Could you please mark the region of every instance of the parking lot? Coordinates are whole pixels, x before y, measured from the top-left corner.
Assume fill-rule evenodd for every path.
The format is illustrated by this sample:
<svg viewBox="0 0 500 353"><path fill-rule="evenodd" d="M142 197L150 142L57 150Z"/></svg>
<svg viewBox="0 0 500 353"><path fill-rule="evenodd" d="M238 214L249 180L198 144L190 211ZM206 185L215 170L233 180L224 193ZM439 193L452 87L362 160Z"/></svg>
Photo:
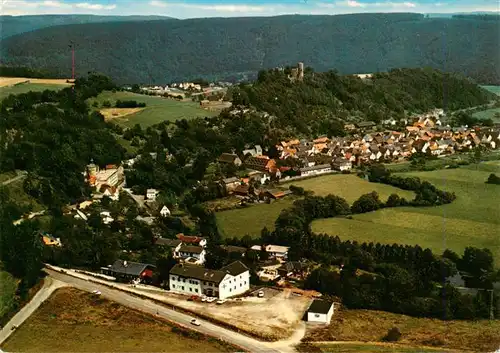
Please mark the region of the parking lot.
<svg viewBox="0 0 500 353"><path fill-rule="evenodd" d="M312 300L306 297L291 295L290 291L282 291L265 287L255 289L247 296L236 299L228 299L224 304L219 305L214 302L210 303L206 302L188 300L189 296L165 292L143 290L156 298L166 302L225 322L243 330L252 332L261 336L270 338L281 339L289 337L295 330L303 315ZM258 297L258 291L263 291L265 297Z"/></svg>

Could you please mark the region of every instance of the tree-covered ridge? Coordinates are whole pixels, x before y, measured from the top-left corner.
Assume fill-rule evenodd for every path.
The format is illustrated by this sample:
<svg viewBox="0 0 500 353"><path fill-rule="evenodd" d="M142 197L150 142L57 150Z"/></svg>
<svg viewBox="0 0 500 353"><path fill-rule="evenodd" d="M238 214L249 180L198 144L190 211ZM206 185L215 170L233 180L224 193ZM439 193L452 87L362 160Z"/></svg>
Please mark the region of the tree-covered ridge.
<svg viewBox="0 0 500 353"><path fill-rule="evenodd" d="M26 191L43 203L55 209L67 203L91 194L84 181L83 171L92 158L96 164L102 165L114 163L120 163L124 156L124 150L116 141L112 133L112 125L107 124L99 113L91 113L84 101L90 97L95 96L103 90L114 88L113 84L106 77L92 76L88 79L78 79L74 89L67 88L57 92L52 91L36 92L7 97L1 104L0 139L1 143L0 166L2 172L17 169L29 171L23 187Z"/></svg>
<svg viewBox="0 0 500 353"><path fill-rule="evenodd" d="M277 117L277 125L282 129L295 128L299 133L318 135L322 134L339 135L342 129L337 120L370 120L378 123L385 119L394 118L398 120L403 118L409 113L425 112L434 108L443 108L451 111L484 104L496 98L494 94L484 90L465 78L431 69L396 69L386 73L374 74L371 79L363 80L354 75L342 76L333 71L318 74L306 69L303 82L291 82L288 77L289 69L261 71L256 82L232 90L233 104L250 104Z"/></svg>
<svg viewBox="0 0 500 353"><path fill-rule="evenodd" d="M87 15L79 15L73 14L71 15L38 15L16 16L0 16L0 23L2 23L2 29L0 32L0 38L6 38L15 35L43 28L63 25L74 24L109 22L141 21L162 20L174 19L173 18L162 16L109 16Z"/></svg>
<svg viewBox="0 0 500 353"><path fill-rule="evenodd" d="M95 71L105 73L120 83L161 83L198 77L203 74L207 78L223 78L302 61L317 71L335 69L344 74L387 71L394 68L428 66L469 76L481 83L500 83L498 43L500 39L499 21L464 18L426 18L421 14L364 14L329 16L288 16L249 18L212 18L175 21L160 21L82 24L42 29L4 39L1 44L2 62L9 64L43 68L67 77L70 73L71 54L67 46L70 39L77 43L77 63L79 72Z"/></svg>

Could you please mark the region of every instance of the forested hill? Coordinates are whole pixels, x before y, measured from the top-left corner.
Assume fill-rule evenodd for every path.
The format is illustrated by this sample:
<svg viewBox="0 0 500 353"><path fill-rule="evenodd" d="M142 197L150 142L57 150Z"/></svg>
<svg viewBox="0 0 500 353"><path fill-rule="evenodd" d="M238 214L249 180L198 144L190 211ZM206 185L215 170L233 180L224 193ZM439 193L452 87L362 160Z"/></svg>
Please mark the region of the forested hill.
<svg viewBox="0 0 500 353"><path fill-rule="evenodd" d="M108 16L86 15L32 15L28 16L0 16L0 23L1 27L0 34L0 39L6 38L14 35L32 31L43 28L61 25L107 22L128 21L144 21L164 19L164 20L173 18L161 16Z"/></svg>
<svg viewBox="0 0 500 353"><path fill-rule="evenodd" d="M274 116L274 125L281 130L297 134L339 136L342 132L344 122L351 121L369 120L378 123L385 119L393 118L397 120L403 119L410 113L424 112L437 107L452 111L485 104L497 98L494 94L483 89L463 77L444 73L434 69L397 69L384 73L374 74L371 79L363 80L354 75L341 76L332 71L324 73L316 73L306 68L303 82L291 82L287 75L290 68L283 70L264 70L259 73L257 81L251 84L241 85L232 89L230 94L235 105L251 105Z"/></svg>
<svg viewBox="0 0 500 353"><path fill-rule="evenodd" d="M319 71L335 69L342 74L380 72L394 68L427 66L472 77L479 83L500 84L500 74L498 45L500 38L500 21L469 18L427 18L419 14L356 14L331 16L305 16L301 15L251 18L218 18L118 23L98 23L52 27L8 38L0 42L2 61L7 64L47 69L66 76L70 74L70 54L67 44L71 39L77 43L77 72L97 71L109 75L119 83L161 83L199 77L222 79L229 76L301 61Z"/></svg>

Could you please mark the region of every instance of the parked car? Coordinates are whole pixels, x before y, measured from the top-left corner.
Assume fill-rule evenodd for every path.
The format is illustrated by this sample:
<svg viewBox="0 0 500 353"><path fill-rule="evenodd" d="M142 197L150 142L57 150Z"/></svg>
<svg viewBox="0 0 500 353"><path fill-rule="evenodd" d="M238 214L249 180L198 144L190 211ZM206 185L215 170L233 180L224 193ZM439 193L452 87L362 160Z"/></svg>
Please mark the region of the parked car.
<svg viewBox="0 0 500 353"><path fill-rule="evenodd" d="M218 298L213 297L208 297L206 301L209 303L215 302L214 301Z"/></svg>
<svg viewBox="0 0 500 353"><path fill-rule="evenodd" d="M94 290L92 293L96 295L100 295L102 293L98 290Z"/></svg>
<svg viewBox="0 0 500 353"><path fill-rule="evenodd" d="M227 301L225 300L221 299L217 301L216 304L221 305L225 303Z"/></svg>
<svg viewBox="0 0 500 353"><path fill-rule="evenodd" d="M11 330L13 330L17 329L17 326L15 325L14 324L11 328Z"/></svg>
<svg viewBox="0 0 500 353"><path fill-rule="evenodd" d="M264 297L264 293L262 290L258 292L258 296L259 298L263 298Z"/></svg>
<svg viewBox="0 0 500 353"><path fill-rule="evenodd" d="M202 325L201 324L197 319L192 319L190 323L193 325L198 326Z"/></svg>
<svg viewBox="0 0 500 353"><path fill-rule="evenodd" d="M207 301L207 297L203 296L201 299L202 302L206 302Z"/></svg>

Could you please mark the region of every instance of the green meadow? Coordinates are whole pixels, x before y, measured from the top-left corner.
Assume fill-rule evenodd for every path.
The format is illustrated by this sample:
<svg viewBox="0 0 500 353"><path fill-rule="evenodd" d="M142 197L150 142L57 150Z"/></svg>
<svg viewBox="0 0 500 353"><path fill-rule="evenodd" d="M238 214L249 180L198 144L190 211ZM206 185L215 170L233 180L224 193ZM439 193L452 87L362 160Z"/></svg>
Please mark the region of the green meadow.
<svg viewBox="0 0 500 353"><path fill-rule="evenodd" d="M295 197L288 197L269 204L258 204L236 209L219 212L216 215L219 229L224 237L241 237L247 234L253 237L258 237L263 227L270 229L274 229L274 223L281 211L286 208L291 207ZM398 189L387 185L371 183L360 178L354 175L334 174L287 183L283 183L282 186L287 188L291 185L302 187L306 190L314 191L314 195L323 196L330 194L338 195L346 199L350 204L362 195L374 191L378 192L382 200L386 200L390 194L395 193L408 199L412 199L414 194L411 192Z"/></svg>
<svg viewBox="0 0 500 353"><path fill-rule="evenodd" d="M182 119L191 119L200 117L212 116L218 114L200 108L199 103L178 101L172 99L155 96L151 96L122 91L114 92L107 91L102 93L97 97L89 100L89 103L92 108L98 110L103 108L102 103L109 100L113 108L117 100L134 100L140 103L146 103L146 108L136 113L122 117L113 119L120 125L127 127L131 127L138 123L143 127L147 127L161 122L166 120L171 121ZM94 102L98 102L98 107L93 107Z"/></svg>
<svg viewBox="0 0 500 353"><path fill-rule="evenodd" d="M455 192L457 199L451 204L435 207L411 207L384 209L379 211L356 215L351 219L334 218L317 220L312 223L313 232L337 235L343 239L357 240L359 242L369 242L415 244L430 248L438 254L448 248L460 253L468 246L483 247L491 249L497 261L497 267L500 263L500 209L499 205L500 195L500 185L484 184L489 174L493 172L500 173L500 164L497 160L463 167L457 169L445 169L427 172L421 172L403 173L402 175L415 176L432 183L438 187L448 191Z"/></svg>

